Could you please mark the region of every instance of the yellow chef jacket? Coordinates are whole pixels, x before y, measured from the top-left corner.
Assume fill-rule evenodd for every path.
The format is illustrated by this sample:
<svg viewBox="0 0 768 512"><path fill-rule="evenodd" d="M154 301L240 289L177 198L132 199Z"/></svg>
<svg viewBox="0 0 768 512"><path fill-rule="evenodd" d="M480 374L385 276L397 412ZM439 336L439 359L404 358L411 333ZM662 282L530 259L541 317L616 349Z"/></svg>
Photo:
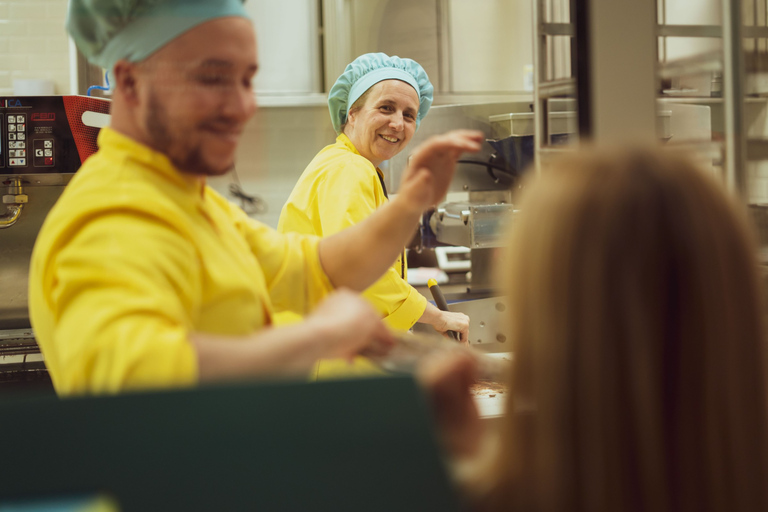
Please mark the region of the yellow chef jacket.
<svg viewBox="0 0 768 512"><path fill-rule="evenodd" d="M348 137L342 133L337 138L335 143L322 149L308 165L299 179L281 212L277 229L283 233L293 232L321 236L329 236L364 220L387 201L380 177L382 172L358 152ZM380 279L362 294L382 315L386 324L397 330L408 330L417 322L426 309L426 298L407 283L407 272L403 253Z"/></svg>
<svg viewBox="0 0 768 512"><path fill-rule="evenodd" d="M239 336L251 334L271 323L273 309L289 309L303 314L333 288L319 262L317 237L280 234L250 218L196 178L179 172L164 155L108 128L103 128L98 139L100 149L84 163L49 214L39 234L32 256L29 286L30 320L58 393L111 392L132 388L194 385L198 377L197 359L188 337L194 332Z"/></svg>
<svg viewBox="0 0 768 512"><path fill-rule="evenodd" d="M293 232L323 236L331 235L362 221L388 200L382 183L383 174L371 162L360 154L346 135L340 134L335 143L322 149L305 169L283 208L278 223L278 231L285 233ZM407 283L407 267L403 253L377 282L364 291L363 295L382 316L385 323L395 329L403 331L410 329L424 313L426 306L426 299ZM315 378L334 378L344 376L358 376L381 373L379 369L364 358L358 356L351 365L346 360L321 360L315 369ZM295 315L278 314L278 321L286 323L296 320Z"/></svg>

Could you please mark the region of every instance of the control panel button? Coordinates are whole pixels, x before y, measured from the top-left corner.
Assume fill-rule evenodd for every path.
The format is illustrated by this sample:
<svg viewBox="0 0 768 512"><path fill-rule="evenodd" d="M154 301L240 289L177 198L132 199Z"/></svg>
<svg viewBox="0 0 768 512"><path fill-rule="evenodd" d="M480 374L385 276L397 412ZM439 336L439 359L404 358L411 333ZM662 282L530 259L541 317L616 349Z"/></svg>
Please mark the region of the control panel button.
<svg viewBox="0 0 768 512"><path fill-rule="evenodd" d="M14 141L16 140L17 136L17 134L15 133L9 133L8 136L9 140Z"/></svg>
<svg viewBox="0 0 768 512"><path fill-rule="evenodd" d="M17 128L16 131L19 132L23 132L25 129L25 125L23 124L17 124L16 127Z"/></svg>
<svg viewBox="0 0 768 512"><path fill-rule="evenodd" d="M8 124L15 124L16 122L16 117L14 116L9 115L7 119L8 120Z"/></svg>
<svg viewBox="0 0 768 512"><path fill-rule="evenodd" d="M25 140L25 133L17 133L17 139L20 140Z"/></svg>
<svg viewBox="0 0 768 512"><path fill-rule="evenodd" d="M26 157L26 150L17 150L16 152L16 156L19 157Z"/></svg>
<svg viewBox="0 0 768 512"><path fill-rule="evenodd" d="M24 149L25 147L25 142L23 141L17 141L16 144L16 148L19 149Z"/></svg>
<svg viewBox="0 0 768 512"><path fill-rule="evenodd" d="M34 167L52 167L55 165L54 142L52 139L34 139L32 148L33 162Z"/></svg>
<svg viewBox="0 0 768 512"><path fill-rule="evenodd" d="M8 127L8 131L11 132L16 132L16 124L9 124Z"/></svg>
<svg viewBox="0 0 768 512"><path fill-rule="evenodd" d="M16 122L19 123L25 123L26 119L26 115L24 114L20 114L16 116Z"/></svg>

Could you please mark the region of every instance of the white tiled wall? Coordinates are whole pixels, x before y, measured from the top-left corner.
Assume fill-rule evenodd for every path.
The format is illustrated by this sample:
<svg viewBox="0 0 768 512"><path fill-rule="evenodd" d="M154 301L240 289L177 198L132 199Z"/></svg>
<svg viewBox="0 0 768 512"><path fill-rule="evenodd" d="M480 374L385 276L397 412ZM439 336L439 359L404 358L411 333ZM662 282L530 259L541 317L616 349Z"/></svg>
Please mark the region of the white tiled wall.
<svg viewBox="0 0 768 512"><path fill-rule="evenodd" d="M54 81L56 94L70 94L69 54L69 43L64 27L67 5L67 0L0 0L0 95L13 94L13 79L44 79Z"/></svg>
<svg viewBox="0 0 768 512"><path fill-rule="evenodd" d="M328 108L323 105L308 107L278 107L260 108L247 126L239 146L236 162L237 175L245 192L259 197L266 202L267 212L251 216L275 228L280 211L303 170L319 150L335 141L336 136L331 124ZM234 181L234 176L230 175L210 180L210 184L229 199L239 203L228 194L228 185Z"/></svg>

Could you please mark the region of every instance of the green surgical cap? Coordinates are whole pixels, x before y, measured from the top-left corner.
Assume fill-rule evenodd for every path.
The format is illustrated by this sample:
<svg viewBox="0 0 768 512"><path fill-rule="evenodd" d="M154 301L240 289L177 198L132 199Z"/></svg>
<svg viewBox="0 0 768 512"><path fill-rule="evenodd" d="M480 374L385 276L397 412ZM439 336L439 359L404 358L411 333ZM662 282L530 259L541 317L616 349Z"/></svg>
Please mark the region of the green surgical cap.
<svg viewBox="0 0 768 512"><path fill-rule="evenodd" d="M124 59L131 62L137 62L143 60L183 33L209 20L224 17L249 17L243 5L243 0L70 0L66 27L79 49L90 62L110 70L118 60Z"/></svg>
<svg viewBox="0 0 768 512"><path fill-rule="evenodd" d="M433 88L424 69L416 62L407 58L391 57L383 53L369 53L359 57L349 64L330 90L328 102L332 122L336 133L341 133L341 127L346 121L350 108L358 98L364 94L368 89L377 83L385 80L396 79L407 83L415 89L419 98L419 107L416 123L417 130L421 120L426 116L433 100Z"/></svg>

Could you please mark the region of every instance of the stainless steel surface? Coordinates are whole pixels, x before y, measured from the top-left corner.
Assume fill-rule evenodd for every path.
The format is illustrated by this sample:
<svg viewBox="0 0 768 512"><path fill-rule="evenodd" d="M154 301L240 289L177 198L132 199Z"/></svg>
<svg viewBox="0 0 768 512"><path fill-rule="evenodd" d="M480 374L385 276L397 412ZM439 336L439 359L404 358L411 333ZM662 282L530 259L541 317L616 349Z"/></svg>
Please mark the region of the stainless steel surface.
<svg viewBox="0 0 768 512"><path fill-rule="evenodd" d="M474 249L504 246L504 241L499 238L497 234L504 231L504 227L513 210L511 204L492 204L488 205L467 203L447 203L440 206L430 220L430 225L439 242L451 245L462 246Z"/></svg>
<svg viewBox="0 0 768 512"><path fill-rule="evenodd" d="M719 38L723 36L723 28L719 25L672 25L660 24L657 28L657 35L660 37L688 37ZM742 26L741 30L742 34L745 38L768 38L768 26Z"/></svg>
<svg viewBox="0 0 768 512"><path fill-rule="evenodd" d="M510 336L509 331L505 324L505 319L508 314L507 298L503 297L493 297L455 302L451 302L451 296L447 295L448 304L451 311L463 313L470 317L469 338L470 345L483 352L491 353L510 352ZM425 324L418 323L413 327L414 332L427 333L434 333L432 327Z"/></svg>
<svg viewBox="0 0 768 512"><path fill-rule="evenodd" d="M13 329L11 330L0 331L0 382L3 386L1 390L11 382L18 382L45 379L46 370L43 359L35 340L34 335L31 329Z"/></svg>
<svg viewBox="0 0 768 512"><path fill-rule="evenodd" d="M407 149L393 158L386 165L387 189L396 194L403 170L407 167L407 161L411 151L430 136L440 134L453 129L476 129L482 131L487 138L493 138L489 116L517 112L531 112L532 105L530 101L521 101L467 105L456 105L436 106L431 108L429 114L422 122ZM505 181L495 182L490 177L483 166L466 164L458 164L449 191L454 192L477 190L507 190L510 184ZM489 144L484 144L481 153L465 155L461 159L486 162L494 152Z"/></svg>
<svg viewBox="0 0 768 512"><path fill-rule="evenodd" d="M2 203L5 209L5 213L0 213L0 229L4 229L14 225L20 217L24 206L28 201L28 196L23 191L21 184L22 180L18 176L8 180L9 183L7 193L2 196ZM3 207L0 207L0 212L2 212Z"/></svg>
<svg viewBox="0 0 768 512"><path fill-rule="evenodd" d="M64 186L30 186L23 188L29 197L28 203L24 205L23 213L15 224L7 229L0 230L0 330L30 328L27 304L28 294L27 290L28 282L29 263L33 247L39 230L49 211L64 190Z"/></svg>
<svg viewBox="0 0 768 512"><path fill-rule="evenodd" d="M474 248L470 254L471 270L471 279L467 289L471 292L481 293L483 292L487 293L496 290L498 286L498 279L495 273L496 268L497 248ZM500 243L499 246L504 245Z"/></svg>
<svg viewBox="0 0 768 512"><path fill-rule="evenodd" d="M471 356L477 361L478 379L499 382L503 382L509 369L510 363L509 358L496 357L458 343L454 340L435 335L428 335L420 333L403 333L397 335L397 342L387 354L368 357L374 362L387 371L398 373L414 374L423 360L436 354L444 354L459 353Z"/></svg>
<svg viewBox="0 0 768 512"><path fill-rule="evenodd" d="M8 356L31 354L39 352L32 329L9 329L0 331L0 358Z"/></svg>
<svg viewBox="0 0 768 512"><path fill-rule="evenodd" d="M663 79L672 79L681 76L694 75L702 73L706 73L719 72L723 71L722 56L720 52L709 52L687 57L659 63L658 76Z"/></svg>
<svg viewBox="0 0 768 512"><path fill-rule="evenodd" d="M23 208L23 204L10 204L5 207L7 211L3 214L0 214L0 229L7 228L15 224L18 220L21 214Z"/></svg>
<svg viewBox="0 0 768 512"><path fill-rule="evenodd" d="M744 119L744 57L742 33L742 5L740 1L722 1L723 36L723 51L724 55L723 64L723 93L725 108L725 132L724 136L725 146L725 171L726 185L743 199L747 199L747 174L746 161L747 150L746 143L747 134Z"/></svg>

